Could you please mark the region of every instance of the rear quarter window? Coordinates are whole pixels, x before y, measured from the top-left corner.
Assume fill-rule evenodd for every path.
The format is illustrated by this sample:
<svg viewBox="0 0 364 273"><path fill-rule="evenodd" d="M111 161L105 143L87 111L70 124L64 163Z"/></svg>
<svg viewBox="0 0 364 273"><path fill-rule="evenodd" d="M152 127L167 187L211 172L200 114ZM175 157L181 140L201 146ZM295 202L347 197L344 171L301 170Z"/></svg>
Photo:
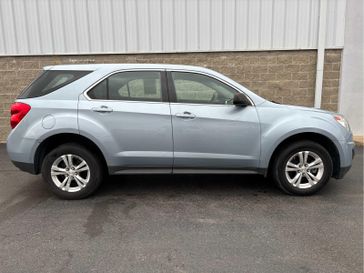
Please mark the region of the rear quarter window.
<svg viewBox="0 0 364 273"><path fill-rule="evenodd" d="M33 81L19 96L20 99L25 98L31 98L43 96L48 94L75 81L92 72L93 71L84 71L62 70L46 70L40 74L38 78Z"/></svg>

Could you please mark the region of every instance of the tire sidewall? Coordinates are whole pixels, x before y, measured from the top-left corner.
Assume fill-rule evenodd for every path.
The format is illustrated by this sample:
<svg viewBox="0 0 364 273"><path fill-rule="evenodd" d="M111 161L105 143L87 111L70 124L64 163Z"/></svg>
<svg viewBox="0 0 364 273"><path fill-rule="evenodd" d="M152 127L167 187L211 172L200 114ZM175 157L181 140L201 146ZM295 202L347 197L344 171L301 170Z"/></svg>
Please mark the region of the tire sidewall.
<svg viewBox="0 0 364 273"><path fill-rule="evenodd" d="M315 193L322 189L328 182L331 176L332 176L333 166L332 160L330 155L326 149L320 145L314 142L308 141L302 141L290 145L283 149L277 159L276 163L274 167L275 178L277 183L281 189L290 194L301 195L310 195ZM322 177L319 182L310 188L306 189L300 189L295 187L287 180L285 172L285 168L288 161L293 155L301 151L310 151L316 153L320 157L323 162L324 166L324 172Z"/></svg>
<svg viewBox="0 0 364 273"><path fill-rule="evenodd" d="M47 154L43 161L42 168L42 175L44 179L49 186L52 192L62 199L81 199L86 197L93 193L98 187L102 181L102 171L101 164L97 158L90 152L82 146L77 144L65 144L56 148ZM73 154L78 156L85 160L88 165L90 169L90 180L84 188L79 191L75 192L67 192L62 190L55 185L52 179L51 174L51 167L55 160L59 157L65 154Z"/></svg>

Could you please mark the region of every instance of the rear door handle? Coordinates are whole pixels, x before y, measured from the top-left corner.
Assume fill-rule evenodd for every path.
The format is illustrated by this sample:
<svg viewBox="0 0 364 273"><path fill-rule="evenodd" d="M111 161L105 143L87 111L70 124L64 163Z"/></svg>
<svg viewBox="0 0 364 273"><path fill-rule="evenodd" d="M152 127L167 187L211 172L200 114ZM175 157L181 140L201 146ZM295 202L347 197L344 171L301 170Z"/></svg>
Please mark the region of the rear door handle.
<svg viewBox="0 0 364 273"><path fill-rule="evenodd" d="M92 111L100 113L108 113L113 112L113 109L105 105L102 105L98 107L94 107L93 106Z"/></svg>
<svg viewBox="0 0 364 273"><path fill-rule="evenodd" d="M184 119L194 119L196 116L193 114L189 112L186 111L182 113L178 113L177 112L176 117Z"/></svg>

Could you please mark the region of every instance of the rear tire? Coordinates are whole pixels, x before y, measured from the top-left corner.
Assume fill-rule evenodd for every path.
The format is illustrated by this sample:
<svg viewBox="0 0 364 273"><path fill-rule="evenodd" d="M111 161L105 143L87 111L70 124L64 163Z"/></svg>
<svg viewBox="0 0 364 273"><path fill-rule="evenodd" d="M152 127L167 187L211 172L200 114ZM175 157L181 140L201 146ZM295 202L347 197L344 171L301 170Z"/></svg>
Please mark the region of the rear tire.
<svg viewBox="0 0 364 273"><path fill-rule="evenodd" d="M290 144L283 148L275 159L271 170L273 178L280 189L289 194L298 195L312 195L320 190L328 183L333 171L333 165L331 157L327 150L321 145L311 141L300 141Z"/></svg>
<svg viewBox="0 0 364 273"><path fill-rule="evenodd" d="M80 199L85 198L95 192L103 180L104 174L101 161L87 149L81 145L74 143L67 143L55 148L46 155L43 161L42 168L42 175L44 179L49 186L52 192L62 199Z"/></svg>

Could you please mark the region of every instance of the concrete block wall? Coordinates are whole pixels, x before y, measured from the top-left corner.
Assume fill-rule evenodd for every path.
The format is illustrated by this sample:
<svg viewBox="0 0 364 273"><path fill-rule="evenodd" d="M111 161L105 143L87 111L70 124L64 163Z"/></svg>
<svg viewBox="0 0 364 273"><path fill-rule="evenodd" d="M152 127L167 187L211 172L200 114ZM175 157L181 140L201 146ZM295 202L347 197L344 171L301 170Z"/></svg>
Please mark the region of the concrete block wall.
<svg viewBox="0 0 364 273"><path fill-rule="evenodd" d="M0 57L0 142L4 142L10 130L9 122L10 106L20 92L34 79L44 66L60 64L91 63L160 63L183 64L202 66L216 70L237 81L263 97L281 103L306 106L313 106L316 69L316 50L296 50L294 51L273 51L239 52L186 53L158 54L131 54L55 56L28 56ZM322 108L334 111L338 109L338 95L342 50L327 50L325 58Z"/></svg>

